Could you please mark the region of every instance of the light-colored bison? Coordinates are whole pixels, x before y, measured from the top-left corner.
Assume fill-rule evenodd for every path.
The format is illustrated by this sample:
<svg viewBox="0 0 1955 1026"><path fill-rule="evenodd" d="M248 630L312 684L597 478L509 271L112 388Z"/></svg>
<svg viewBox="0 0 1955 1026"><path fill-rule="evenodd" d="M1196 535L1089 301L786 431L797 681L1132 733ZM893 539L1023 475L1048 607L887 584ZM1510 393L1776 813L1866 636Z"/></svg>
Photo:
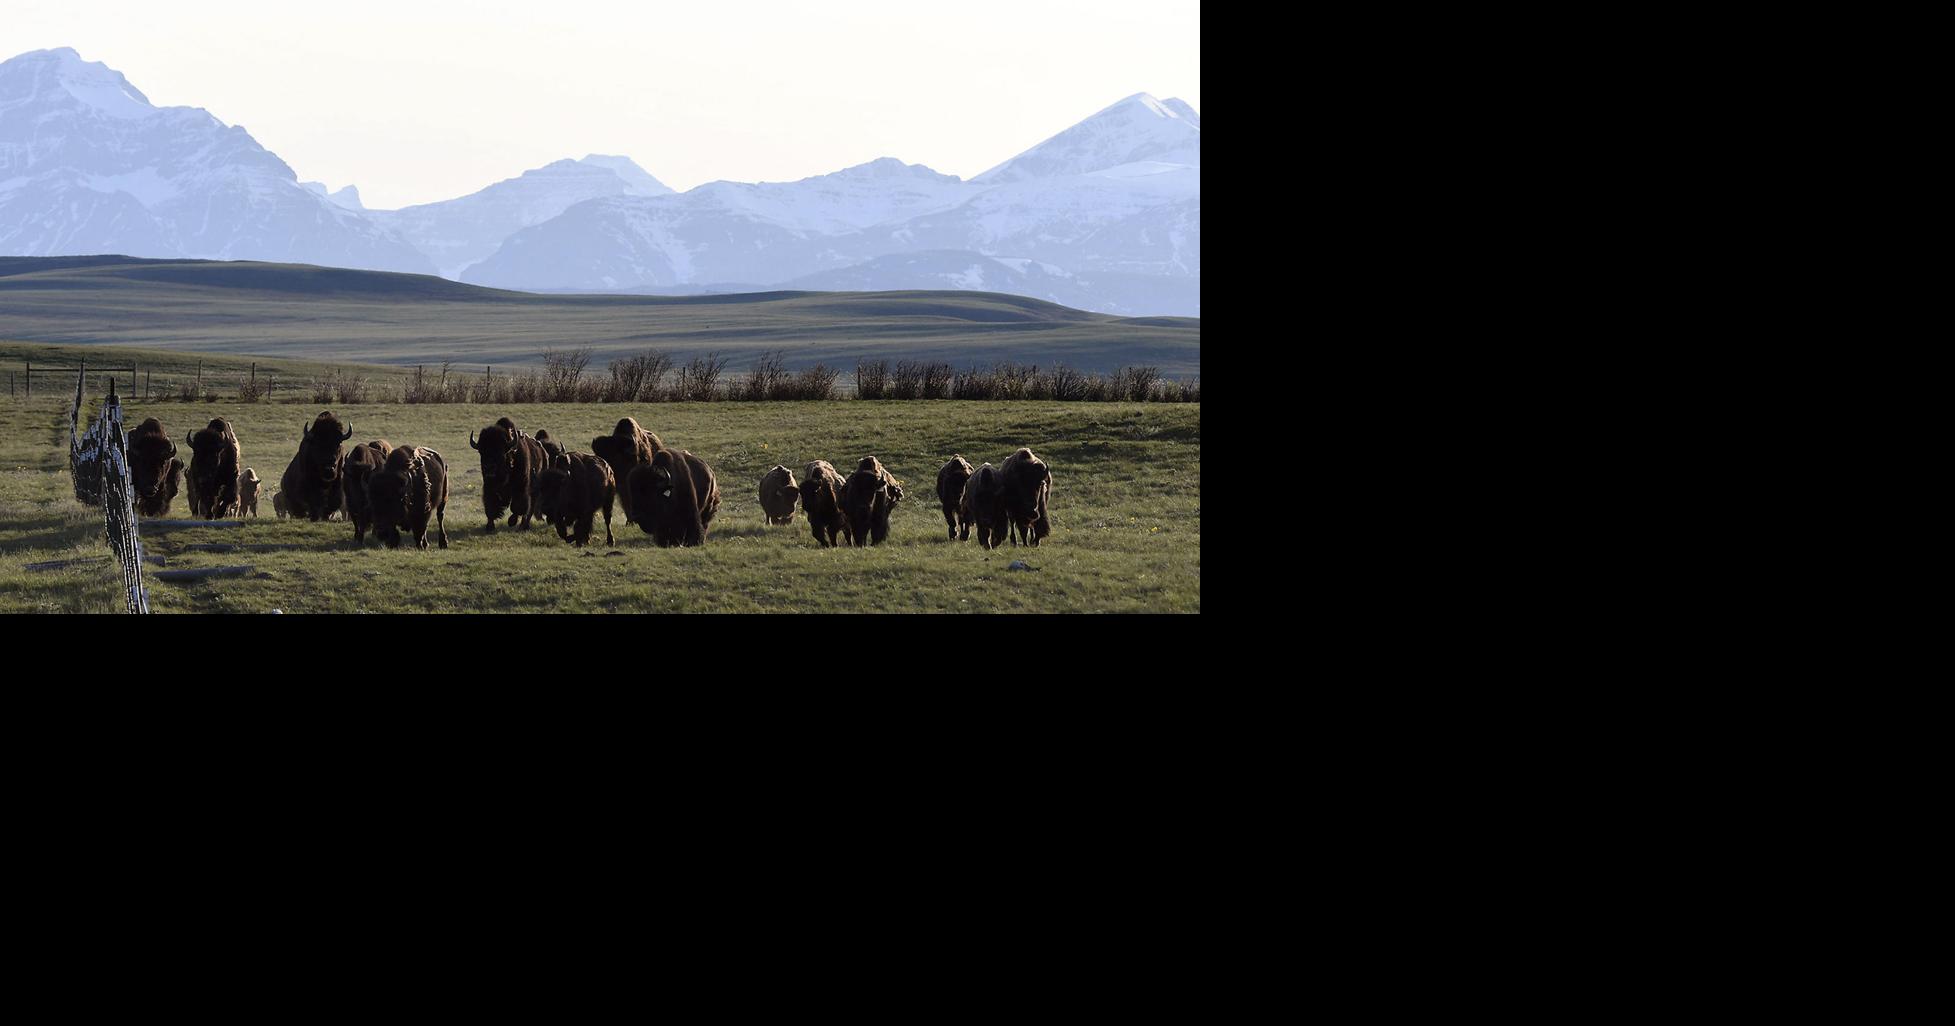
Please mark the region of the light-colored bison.
<svg viewBox="0 0 1955 1026"><path fill-rule="evenodd" d="M799 487L791 471L783 465L776 465L765 474L759 483L759 502L770 525L785 525L791 523L800 491Z"/></svg>

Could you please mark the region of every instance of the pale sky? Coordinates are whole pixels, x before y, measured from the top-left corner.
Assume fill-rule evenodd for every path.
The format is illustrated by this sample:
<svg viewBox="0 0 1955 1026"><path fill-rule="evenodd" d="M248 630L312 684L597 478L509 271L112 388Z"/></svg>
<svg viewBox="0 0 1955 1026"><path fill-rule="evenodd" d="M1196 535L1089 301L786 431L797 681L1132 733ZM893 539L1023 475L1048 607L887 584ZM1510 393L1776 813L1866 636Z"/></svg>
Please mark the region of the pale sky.
<svg viewBox="0 0 1955 1026"><path fill-rule="evenodd" d="M241 125L305 179L358 187L367 206L384 209L460 196L554 160L593 153L626 154L667 185L682 191L711 180L789 181L888 156L969 179L1127 95L1179 97L1200 111L1200 0L990 0L956 3L922 0L617 2L613 0L326 0L302 5L270 0L0 0L0 61L29 50L67 46L122 73L156 105L202 106L227 124Z"/></svg>

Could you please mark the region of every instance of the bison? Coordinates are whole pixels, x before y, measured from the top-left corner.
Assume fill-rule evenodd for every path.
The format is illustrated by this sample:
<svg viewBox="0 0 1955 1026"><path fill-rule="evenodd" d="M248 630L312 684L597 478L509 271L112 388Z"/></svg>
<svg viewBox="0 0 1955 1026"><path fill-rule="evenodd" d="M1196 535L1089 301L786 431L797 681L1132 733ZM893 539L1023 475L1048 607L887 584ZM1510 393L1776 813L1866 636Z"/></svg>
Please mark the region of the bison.
<svg viewBox="0 0 1955 1026"><path fill-rule="evenodd" d="M345 512L355 527L355 545L363 544L366 533L372 528L373 518L370 484L372 475L383 468L394 448L390 443L383 439L369 442L352 448L343 460L342 485Z"/></svg>
<svg viewBox="0 0 1955 1026"><path fill-rule="evenodd" d="M412 531L417 548L426 549L428 522L431 516L435 520L439 547L447 548L444 514L448 491L446 460L435 450L422 446L405 445L391 451L381 469L367 475L366 489L371 508L373 533L391 549L399 546L403 528Z"/></svg>
<svg viewBox="0 0 1955 1026"><path fill-rule="evenodd" d="M592 441L592 452L605 460L612 470L619 489L619 501L627 524L635 521L634 497L629 487L630 474L638 467L650 464L655 454L663 448L662 443L657 435L642 428L635 419L627 417L618 421L611 435L594 437Z"/></svg>
<svg viewBox="0 0 1955 1026"><path fill-rule="evenodd" d="M904 494L900 484L873 455L861 459L856 471L850 474L843 487L842 504L852 544L859 547L866 543L877 546L889 535L889 515Z"/></svg>
<svg viewBox="0 0 1955 1026"><path fill-rule="evenodd" d="M1039 545L1039 540L1051 534L1047 511L1051 477L1050 469L1027 448L1020 448L1005 460L1001 468L1003 478L1005 511L1013 533L1008 535L1015 544Z"/></svg>
<svg viewBox="0 0 1955 1026"><path fill-rule="evenodd" d="M684 450L660 448L649 463L633 470L626 489L633 495L632 506L637 512L636 523L661 547L679 547L705 544L709 524L719 506L719 495L713 473L704 461Z"/></svg>
<svg viewBox="0 0 1955 1026"><path fill-rule="evenodd" d="M539 485L538 508L555 526L560 538L581 548L586 545L593 529L595 514L601 509L606 526L605 544L616 545L611 526L613 505L618 492L615 477L607 462L600 457L585 453L564 453L555 458L543 474Z"/></svg>
<svg viewBox="0 0 1955 1026"><path fill-rule="evenodd" d="M184 465L176 456L176 449L157 418L148 418L127 434L125 444L138 512L143 516L158 517L167 514L178 491Z"/></svg>
<svg viewBox="0 0 1955 1026"><path fill-rule="evenodd" d="M237 484L241 459L241 445L231 425L222 418L211 419L206 428L186 436L186 442L192 452L188 473L187 486L192 515L208 520L219 519L235 511L238 501Z"/></svg>
<svg viewBox="0 0 1955 1026"><path fill-rule="evenodd" d="M959 513L965 485L974 472L970 463L959 454L955 454L940 470L937 479L937 494L951 540L958 540L960 533ZM966 519L961 522L961 540L969 540L971 521Z"/></svg>
<svg viewBox="0 0 1955 1026"><path fill-rule="evenodd" d="M344 456L340 445L352 435L350 426L345 426L329 411L322 411L312 423L303 427L300 448L281 479L280 494L286 512L295 518L303 515L313 521L321 521L338 511L342 497L339 481Z"/></svg>
<svg viewBox="0 0 1955 1026"><path fill-rule="evenodd" d="M804 479L800 486L800 499L813 535L822 547L833 547L840 541L846 542L848 538L842 504L843 479L828 460L814 460L804 467Z"/></svg>
<svg viewBox="0 0 1955 1026"><path fill-rule="evenodd" d="M759 483L759 501L770 525L785 525L791 523L800 491L792 472L784 465L776 465L765 474Z"/></svg>
<svg viewBox="0 0 1955 1026"><path fill-rule="evenodd" d="M247 467L240 473L237 483L240 516L248 512L253 518L259 515L257 502L261 480L255 473L254 469Z"/></svg>
<svg viewBox="0 0 1955 1026"><path fill-rule="evenodd" d="M493 532L505 508L509 511L508 525L528 529L534 515L533 502L538 480L547 463L547 455L542 445L534 438L520 431L510 418L504 417L481 431L479 442L472 431L469 443L480 455L483 484L483 498L488 531Z"/></svg>
<svg viewBox="0 0 1955 1026"><path fill-rule="evenodd" d="M963 523L975 525L981 547L989 550L1003 544L1008 528L1004 505L1004 481L998 469L987 462L975 471L966 483L960 500L959 517Z"/></svg>
<svg viewBox="0 0 1955 1026"><path fill-rule="evenodd" d="M565 454L566 450L550 438L546 430L538 430L533 438L542 446L546 454L546 466L554 465L556 458Z"/></svg>

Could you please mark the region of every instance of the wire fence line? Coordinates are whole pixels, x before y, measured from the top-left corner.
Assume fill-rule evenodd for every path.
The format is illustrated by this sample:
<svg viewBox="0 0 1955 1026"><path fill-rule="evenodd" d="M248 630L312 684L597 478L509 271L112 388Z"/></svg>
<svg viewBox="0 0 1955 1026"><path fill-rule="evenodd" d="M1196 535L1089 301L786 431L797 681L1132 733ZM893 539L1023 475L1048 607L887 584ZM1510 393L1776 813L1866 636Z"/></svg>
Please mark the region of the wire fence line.
<svg viewBox="0 0 1955 1026"><path fill-rule="evenodd" d="M78 374L71 418L70 469L77 501L102 508L106 538L121 569L128 613L150 613L146 588L142 580L143 551L133 504L134 491L127 454L120 401L113 378L102 409L84 434L79 428L86 370Z"/></svg>

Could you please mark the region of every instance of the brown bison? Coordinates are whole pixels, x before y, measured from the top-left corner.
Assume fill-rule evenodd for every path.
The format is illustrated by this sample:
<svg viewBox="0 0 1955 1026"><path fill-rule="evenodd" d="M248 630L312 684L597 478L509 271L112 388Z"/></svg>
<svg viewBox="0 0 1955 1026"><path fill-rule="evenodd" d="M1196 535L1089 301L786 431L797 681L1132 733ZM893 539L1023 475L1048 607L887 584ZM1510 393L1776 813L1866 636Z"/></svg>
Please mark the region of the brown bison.
<svg viewBox="0 0 1955 1026"><path fill-rule="evenodd" d="M547 467L547 453L536 439L520 431L509 417L504 417L481 431L479 442L472 432L469 443L480 455L483 484L483 498L488 531L492 532L506 507L509 513L508 525L528 529L534 515L533 501L541 474Z"/></svg>
<svg viewBox="0 0 1955 1026"><path fill-rule="evenodd" d="M961 454L956 454L941 468L937 477L937 494L951 540L959 540L959 516L964 488L974 471L971 465ZM971 521L962 520L962 540L969 540Z"/></svg>
<svg viewBox="0 0 1955 1026"><path fill-rule="evenodd" d="M857 470L849 475L843 487L842 504L852 545L879 544L889 535L889 515L903 496L903 489L873 455L859 461Z"/></svg>
<svg viewBox="0 0 1955 1026"><path fill-rule="evenodd" d="M612 470L619 488L619 499L627 524L635 521L634 497L629 487L630 476L636 468L650 464L654 455L664 447L658 436L642 428L635 419L627 417L618 421L611 435L594 437L592 441L592 452L605 460Z"/></svg>
<svg viewBox="0 0 1955 1026"><path fill-rule="evenodd" d="M1014 543L1035 546L1051 532L1047 511L1051 477L1050 469L1027 448L1020 448L1005 460L1001 468L1004 484L1004 501L1006 515L1014 533L1008 535Z"/></svg>
<svg viewBox="0 0 1955 1026"><path fill-rule="evenodd" d="M539 511L556 527L559 537L583 548L590 538L596 513L601 509L606 527L605 544L612 546L616 544L612 531L612 512L617 492L615 477L610 467L601 457L584 453L563 453L555 458L542 475L538 498Z"/></svg>
<svg viewBox="0 0 1955 1026"><path fill-rule="evenodd" d="M193 516L209 520L218 519L235 512L238 501L237 484L241 459L241 445L231 425L222 418L215 418L203 429L187 436L186 441L192 453L187 476L187 490Z"/></svg>
<svg viewBox="0 0 1955 1026"><path fill-rule="evenodd" d="M143 516L158 517L167 514L178 491L184 465L176 456L176 449L157 418L148 418L127 434L125 445L138 513Z"/></svg>
<svg viewBox="0 0 1955 1026"><path fill-rule="evenodd" d="M959 518L963 523L975 525L981 547L989 550L1003 544L1007 531L1007 521L1004 504L1004 481L999 469L987 463L977 469L966 483L960 501Z"/></svg>
<svg viewBox="0 0 1955 1026"><path fill-rule="evenodd" d="M253 517L258 516L258 497L261 480L255 473L254 469L247 467L240 473L237 483L240 516L248 512Z"/></svg>
<svg viewBox="0 0 1955 1026"><path fill-rule="evenodd" d="M831 547L848 540L845 517L842 510L843 479L828 460L815 460L806 465L800 488L800 499L813 535L822 547Z"/></svg>
<svg viewBox="0 0 1955 1026"><path fill-rule="evenodd" d="M704 544L710 522L718 509L719 495L713 473L704 461L684 450L660 448L648 465L637 467L631 474L627 488L633 496L632 506L637 512L637 524L661 547L679 547Z"/></svg>
<svg viewBox="0 0 1955 1026"><path fill-rule="evenodd" d="M759 501L770 525L785 525L791 523L800 491L792 472L783 465L776 465L765 474L759 483Z"/></svg>
<svg viewBox="0 0 1955 1026"><path fill-rule="evenodd" d="M565 454L566 450L550 438L546 430L538 430L533 438L542 446L546 454L546 467L554 464L557 457Z"/></svg>
<svg viewBox="0 0 1955 1026"><path fill-rule="evenodd" d="M373 533L391 549L399 546L403 529L411 531L418 548L426 549L429 517L435 520L439 547L447 548L444 517L448 488L446 460L432 448L405 445L391 451L383 467L367 476L366 489L370 504Z"/></svg>
<svg viewBox="0 0 1955 1026"><path fill-rule="evenodd" d="M373 522L370 482L373 474L383 469L394 447L384 439L369 442L352 448L344 458L342 470L342 486L344 506L348 518L355 526L355 544L362 544L367 531L372 528Z"/></svg>
<svg viewBox="0 0 1955 1026"><path fill-rule="evenodd" d="M281 478L280 495L286 512L295 517L304 516L313 521L321 521L338 511L342 497L339 481L344 456L340 445L352 435L350 426L345 426L329 411L325 411L303 428L299 450Z"/></svg>

